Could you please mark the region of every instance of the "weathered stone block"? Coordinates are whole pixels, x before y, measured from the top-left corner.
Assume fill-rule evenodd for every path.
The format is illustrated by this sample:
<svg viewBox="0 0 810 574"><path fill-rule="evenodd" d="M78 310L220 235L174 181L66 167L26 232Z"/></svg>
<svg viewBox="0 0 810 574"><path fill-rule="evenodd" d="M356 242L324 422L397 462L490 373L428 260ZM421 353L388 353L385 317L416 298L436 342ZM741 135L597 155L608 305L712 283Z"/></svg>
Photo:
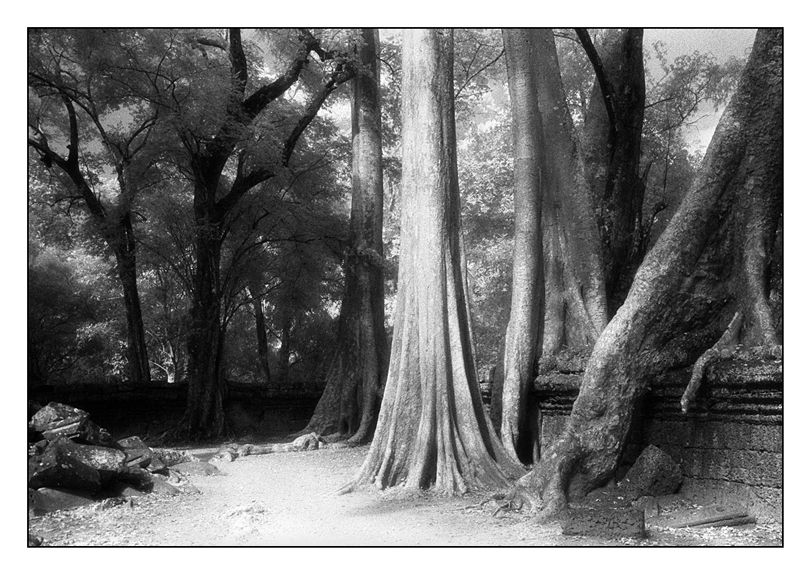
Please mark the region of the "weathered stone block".
<svg viewBox="0 0 810 574"><path fill-rule="evenodd" d="M137 436L133 436L118 441L119 446L123 449L126 454L126 459L125 464L128 466L138 466L145 468L152 466L153 454L150 448ZM166 466L158 462L155 466L156 471L159 467Z"/></svg>
<svg viewBox="0 0 810 574"><path fill-rule="evenodd" d="M646 537L644 513L643 509L631 508L572 508L565 511L561 517L562 534L568 535L593 536L603 538Z"/></svg>
<svg viewBox="0 0 810 574"><path fill-rule="evenodd" d="M683 480L683 476L679 465L666 453L654 445L649 445L642 453L619 484L620 489L626 492L630 500L634 500L644 496L660 496L676 492Z"/></svg>
<svg viewBox="0 0 810 574"><path fill-rule="evenodd" d="M28 478L29 488L58 487L90 492L99 491L102 481L98 471L74 456L66 449L62 447L62 442L71 442L61 438L50 443L42 454L29 459Z"/></svg>
<svg viewBox="0 0 810 574"><path fill-rule="evenodd" d="M75 491L66 489L50 488L45 487L37 490L29 489L29 508L34 514L38 516L59 510L67 509L91 504L95 502L94 498L80 491Z"/></svg>

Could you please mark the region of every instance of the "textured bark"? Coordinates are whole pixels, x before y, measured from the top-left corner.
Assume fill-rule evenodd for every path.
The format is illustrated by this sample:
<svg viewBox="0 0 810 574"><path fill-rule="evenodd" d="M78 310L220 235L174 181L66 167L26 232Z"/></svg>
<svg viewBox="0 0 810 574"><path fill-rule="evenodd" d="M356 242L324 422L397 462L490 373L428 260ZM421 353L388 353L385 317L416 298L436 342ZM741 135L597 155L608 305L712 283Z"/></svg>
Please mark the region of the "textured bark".
<svg viewBox="0 0 810 574"><path fill-rule="evenodd" d="M506 450L515 461L519 463L518 443L521 437L527 438L526 411L528 390L534 380L538 342L542 340L543 278L542 259L543 247L540 229L541 212L540 147L541 127L537 96L534 51L530 35L535 32L527 29L505 29L503 33L512 115L515 152L514 183L515 238L510 316L506 331L501 402L501 439Z"/></svg>
<svg viewBox="0 0 810 574"><path fill-rule="evenodd" d="M381 488L399 486L457 493L477 487L505 487L509 481L508 471L516 469L509 459L483 409L473 361L470 326L462 261L453 97L452 31L444 29L411 29L404 32L402 93L403 141L402 226L399 280L390 367L377 428L370 450L358 475L341 490L346 492L369 483Z"/></svg>
<svg viewBox="0 0 810 574"><path fill-rule="evenodd" d="M696 180L672 220L638 271L627 298L594 347L579 393L563 435L544 453L540 464L520 481L522 485L542 491L545 517L554 515L566 506L567 495L584 493L600 485L614 473L626 440L632 413L649 377L675 364L694 361L724 333L738 311L747 317L739 339L754 347L772 343L767 320L759 311L767 274L762 275L764 263L747 265L748 261L770 261L782 204L782 30L759 30L736 94L723 114ZM754 233L753 243L745 243L753 220L763 231ZM734 252L745 254L750 250L762 252L735 258Z"/></svg>
<svg viewBox="0 0 810 574"><path fill-rule="evenodd" d="M538 102L542 123L542 143L543 149L541 169L543 188L542 236L544 255L545 301L542 355L552 355L564 348L589 351L608 322L605 286L595 212L577 145L572 121L566 103L554 38L551 29L538 29L532 35L538 66Z"/></svg>
<svg viewBox="0 0 810 574"><path fill-rule="evenodd" d="M376 421L387 363L387 341L384 324L384 265L382 236L383 204L381 118L377 56L379 40L376 29L363 29L361 35L362 43L357 46L358 65L362 71L355 79L352 104L353 172L352 204L347 262L345 268L346 282L339 321L338 347L327 375L325 390L305 431L321 434L337 433L355 443L370 440Z"/></svg>
<svg viewBox="0 0 810 574"><path fill-rule="evenodd" d="M639 174L643 120L645 101L645 82L643 60L643 29L623 29L611 31L603 45L601 63L602 82L595 82L591 95L582 140L582 153L587 177L595 206L600 234L608 304L611 316L623 302L643 253L631 254L640 240L642 207L644 187Z"/></svg>

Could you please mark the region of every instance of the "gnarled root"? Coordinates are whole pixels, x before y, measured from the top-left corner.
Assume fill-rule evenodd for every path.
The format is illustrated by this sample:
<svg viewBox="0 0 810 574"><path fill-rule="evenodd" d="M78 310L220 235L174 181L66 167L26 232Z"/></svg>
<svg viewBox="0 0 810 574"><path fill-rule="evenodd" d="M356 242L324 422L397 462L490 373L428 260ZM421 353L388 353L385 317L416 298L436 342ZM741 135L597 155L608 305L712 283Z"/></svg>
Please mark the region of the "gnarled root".
<svg viewBox="0 0 810 574"><path fill-rule="evenodd" d="M731 356L731 350L739 339L739 335L743 320L743 314L738 311L735 314L726 330L718 341L711 348L704 352L696 362L693 368L691 377L686 389L684 392L680 401L681 408L683 413L687 413L691 407L707 369L711 363L721 358L726 358Z"/></svg>

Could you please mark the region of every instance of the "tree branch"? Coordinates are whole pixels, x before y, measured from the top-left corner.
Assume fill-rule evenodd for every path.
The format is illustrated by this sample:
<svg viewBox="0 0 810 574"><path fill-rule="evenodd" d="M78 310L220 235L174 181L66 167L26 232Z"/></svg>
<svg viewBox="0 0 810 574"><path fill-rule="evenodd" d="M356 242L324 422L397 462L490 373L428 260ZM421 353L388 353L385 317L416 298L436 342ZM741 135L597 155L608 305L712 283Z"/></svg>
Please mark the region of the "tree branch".
<svg viewBox="0 0 810 574"><path fill-rule="evenodd" d="M587 29L583 28L575 28L576 33L592 64L605 104L610 127L611 141L616 137L617 129L615 103L616 94L614 89L608 78L600 57L593 44Z"/></svg>

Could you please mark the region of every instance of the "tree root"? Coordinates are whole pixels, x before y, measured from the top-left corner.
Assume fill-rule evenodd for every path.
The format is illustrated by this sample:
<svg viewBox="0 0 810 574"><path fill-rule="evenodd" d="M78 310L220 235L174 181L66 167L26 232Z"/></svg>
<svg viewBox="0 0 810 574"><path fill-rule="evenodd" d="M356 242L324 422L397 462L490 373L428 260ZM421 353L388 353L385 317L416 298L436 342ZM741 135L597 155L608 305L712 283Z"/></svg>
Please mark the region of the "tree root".
<svg viewBox="0 0 810 574"><path fill-rule="evenodd" d="M721 358L727 358L731 356L731 352L738 339L743 320L743 314L738 311L735 314L726 330L720 338L711 348L704 352L696 362L693 368L690 380L684 392L680 401L681 409L683 413L687 413L690 409L701 384L706 371L709 365L713 362Z"/></svg>
<svg viewBox="0 0 810 574"><path fill-rule="evenodd" d="M511 511L516 512L525 511L530 514L535 513L537 508L540 506L538 497L534 496L528 489L518 486L516 486L508 491L494 493L476 504L458 508L457 510L464 511L473 509L481 511L488 502L496 502L497 508L492 512L491 517L497 517L499 514Z"/></svg>

